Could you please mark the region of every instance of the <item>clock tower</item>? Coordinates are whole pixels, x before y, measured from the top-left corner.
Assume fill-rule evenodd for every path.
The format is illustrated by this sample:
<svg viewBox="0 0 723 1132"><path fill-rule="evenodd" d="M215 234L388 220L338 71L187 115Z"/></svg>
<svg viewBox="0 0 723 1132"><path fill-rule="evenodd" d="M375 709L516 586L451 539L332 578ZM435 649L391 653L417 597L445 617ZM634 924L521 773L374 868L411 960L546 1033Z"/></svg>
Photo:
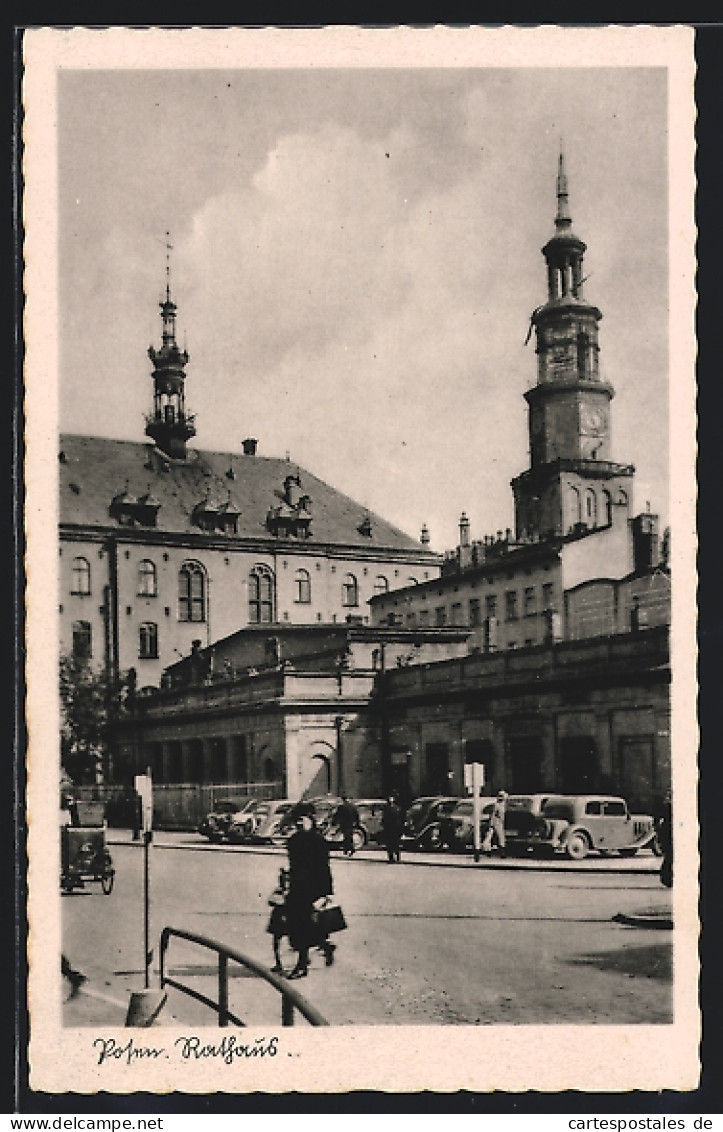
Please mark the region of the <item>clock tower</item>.
<svg viewBox="0 0 723 1132"><path fill-rule="evenodd" d="M599 364L598 325L602 317L600 310L584 298L583 258L587 246L572 230L564 156L559 156L555 234L541 250L547 265L547 301L532 314L538 363L536 385L525 394L529 412L530 468L512 481L517 539L577 534L585 528L605 526L612 522L612 506L629 504L634 468L612 462L610 403L615 393L611 385L601 378Z"/></svg>

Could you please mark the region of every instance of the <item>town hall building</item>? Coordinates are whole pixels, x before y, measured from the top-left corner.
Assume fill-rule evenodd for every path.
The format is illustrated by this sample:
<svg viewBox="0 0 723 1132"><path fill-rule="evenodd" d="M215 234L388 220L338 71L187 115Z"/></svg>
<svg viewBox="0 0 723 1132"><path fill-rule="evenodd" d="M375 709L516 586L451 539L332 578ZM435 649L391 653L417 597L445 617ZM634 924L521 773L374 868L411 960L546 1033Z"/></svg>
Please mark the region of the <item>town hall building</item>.
<svg viewBox="0 0 723 1132"><path fill-rule="evenodd" d="M369 620L369 598L400 586L427 581L439 575L441 558L431 550L424 530L419 542L289 460L261 455L255 438L246 438L235 452L201 451L188 446L197 429L186 404L186 366L190 355L176 343L176 314L167 272L165 298L161 303L162 335L160 347L148 349L152 365L153 405L146 422L146 442L67 434L60 440L60 654L76 656L118 678L134 668L138 689L158 687L164 670L187 653L248 625L306 625Z"/></svg>

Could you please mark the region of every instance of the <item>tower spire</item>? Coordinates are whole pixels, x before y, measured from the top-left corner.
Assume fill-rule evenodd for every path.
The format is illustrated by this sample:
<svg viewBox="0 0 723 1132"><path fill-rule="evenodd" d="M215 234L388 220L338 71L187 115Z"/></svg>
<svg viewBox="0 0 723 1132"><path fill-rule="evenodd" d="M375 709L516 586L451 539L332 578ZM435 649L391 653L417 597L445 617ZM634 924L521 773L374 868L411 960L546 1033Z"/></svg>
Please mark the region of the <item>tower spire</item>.
<svg viewBox="0 0 723 1132"><path fill-rule="evenodd" d="M170 275L170 234L166 231L166 284L164 300L159 304L162 322L162 342L159 351L152 346L147 350L154 367L153 377L154 387L154 411L147 417L146 432L165 453L175 458L186 458L186 441L195 434L194 419L185 410L185 366L189 359L188 351L179 349L176 338L176 305L171 298Z"/></svg>
<svg viewBox="0 0 723 1132"><path fill-rule="evenodd" d="M561 138L558 164L557 185L557 212L555 220L555 224L558 234L571 228L571 219L569 205L567 177L565 167L564 153Z"/></svg>
<svg viewBox="0 0 723 1132"><path fill-rule="evenodd" d="M166 230L166 302L170 302L170 253L173 249L173 246L170 242L170 232Z"/></svg>

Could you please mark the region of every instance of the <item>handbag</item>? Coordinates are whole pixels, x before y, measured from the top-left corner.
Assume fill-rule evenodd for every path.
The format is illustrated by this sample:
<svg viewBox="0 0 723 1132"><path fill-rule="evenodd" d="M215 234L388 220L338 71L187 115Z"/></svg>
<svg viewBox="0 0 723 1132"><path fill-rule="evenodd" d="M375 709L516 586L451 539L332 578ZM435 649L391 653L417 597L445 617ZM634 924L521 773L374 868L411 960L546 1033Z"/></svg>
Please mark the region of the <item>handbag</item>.
<svg viewBox="0 0 723 1132"><path fill-rule="evenodd" d="M273 907L279 907L284 905L285 901L285 894L283 890L277 887L270 895L268 899L268 904Z"/></svg>
<svg viewBox="0 0 723 1132"><path fill-rule="evenodd" d="M327 935L346 929L347 924L341 907L335 899L327 896L314 902L312 915L315 923L322 934Z"/></svg>

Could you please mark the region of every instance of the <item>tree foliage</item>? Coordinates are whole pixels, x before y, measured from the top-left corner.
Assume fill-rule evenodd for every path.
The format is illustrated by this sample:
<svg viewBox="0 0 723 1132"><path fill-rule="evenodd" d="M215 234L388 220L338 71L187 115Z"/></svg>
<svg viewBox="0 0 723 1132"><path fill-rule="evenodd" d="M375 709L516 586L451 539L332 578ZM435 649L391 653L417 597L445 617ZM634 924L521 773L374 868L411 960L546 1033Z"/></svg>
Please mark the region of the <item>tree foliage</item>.
<svg viewBox="0 0 723 1132"><path fill-rule="evenodd" d="M65 655L60 658L60 693L62 713L61 740L62 761L65 771L76 784L96 782L97 772L107 751L110 733L113 724L123 710L124 699L128 685L128 677L113 680L104 669L94 669L87 659Z"/></svg>

